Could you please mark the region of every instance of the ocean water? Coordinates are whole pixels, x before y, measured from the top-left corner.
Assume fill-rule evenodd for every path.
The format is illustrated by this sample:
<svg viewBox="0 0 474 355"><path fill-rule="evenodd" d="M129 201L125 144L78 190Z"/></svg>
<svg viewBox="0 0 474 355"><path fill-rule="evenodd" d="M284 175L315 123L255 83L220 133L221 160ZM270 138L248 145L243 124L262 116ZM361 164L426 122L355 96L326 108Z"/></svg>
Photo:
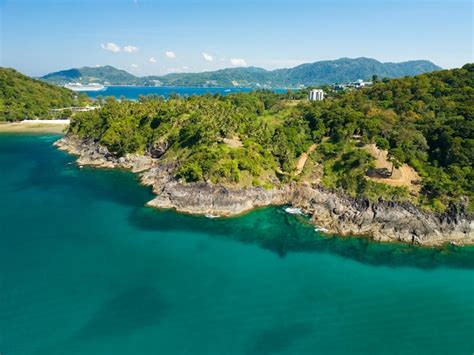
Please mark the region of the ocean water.
<svg viewBox="0 0 474 355"><path fill-rule="evenodd" d="M54 135L3 135L0 139L0 349L1 355L44 354L339 354L472 354L474 350L474 249L452 247L433 249L373 243L363 239L324 237L315 232L304 218L283 213L282 208L262 209L238 218L209 219L150 209L143 206L152 196L149 189L139 186L134 176L126 172L77 168L70 156L53 148Z"/></svg>
<svg viewBox="0 0 474 355"><path fill-rule="evenodd" d="M231 93L244 92L249 92L253 90L249 88L199 88L177 87L154 87L132 86L110 86L104 91L86 91L85 93L89 96L95 98L99 96L105 97L112 96L119 98L123 96L128 99L134 100L138 99L140 95L148 95L152 94L168 98L170 94L177 94L181 96L185 96L200 95L208 93L211 94L217 94L226 95ZM287 92L287 89L274 89L273 91L282 93Z"/></svg>

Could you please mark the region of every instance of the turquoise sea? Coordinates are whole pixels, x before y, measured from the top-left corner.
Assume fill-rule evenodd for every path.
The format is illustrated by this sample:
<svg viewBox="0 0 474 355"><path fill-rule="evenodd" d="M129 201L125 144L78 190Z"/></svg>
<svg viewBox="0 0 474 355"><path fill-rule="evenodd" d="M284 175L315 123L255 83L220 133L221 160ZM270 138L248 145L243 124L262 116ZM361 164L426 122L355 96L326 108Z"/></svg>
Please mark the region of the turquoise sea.
<svg viewBox="0 0 474 355"><path fill-rule="evenodd" d="M185 96L200 95L208 93L211 94L218 94L225 95L238 92L249 92L253 90L249 88L200 88L178 87L155 87L133 86L109 86L105 91L86 91L87 95L94 98L101 96L103 97L112 96L119 98L123 96L128 99L134 100L138 99L140 95L155 95L162 96L166 98L171 94L177 94L181 96ZM275 92L287 92L287 89L274 89Z"/></svg>
<svg viewBox="0 0 474 355"><path fill-rule="evenodd" d="M375 243L362 239L319 236L302 218L285 214L280 207L259 210L241 217L226 219L206 219L146 208L143 204L152 197L149 189L139 186L134 176L126 172L77 168L72 157L55 149L51 144L59 136L2 134L0 138L0 349L1 355L44 354L217 354L472 354L474 350L474 248L427 249Z"/></svg>

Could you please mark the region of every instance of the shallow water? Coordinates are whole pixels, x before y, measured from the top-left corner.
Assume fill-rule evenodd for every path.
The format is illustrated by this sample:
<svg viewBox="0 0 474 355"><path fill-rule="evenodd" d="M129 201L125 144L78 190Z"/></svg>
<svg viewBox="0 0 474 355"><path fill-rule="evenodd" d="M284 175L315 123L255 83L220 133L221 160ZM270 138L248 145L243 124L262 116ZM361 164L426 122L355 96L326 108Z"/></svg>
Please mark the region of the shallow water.
<svg viewBox="0 0 474 355"><path fill-rule="evenodd" d="M262 209L238 218L208 219L145 208L144 203L152 197L149 190L138 185L133 174L116 171L80 169L72 163L74 159L51 146L57 135L4 135L0 136L0 299L0 351L1 355L20 354L341 354L358 353L387 354L472 354L474 350L474 248L423 249L402 245L372 243L366 240L320 236L301 216L285 214L281 208Z"/></svg>

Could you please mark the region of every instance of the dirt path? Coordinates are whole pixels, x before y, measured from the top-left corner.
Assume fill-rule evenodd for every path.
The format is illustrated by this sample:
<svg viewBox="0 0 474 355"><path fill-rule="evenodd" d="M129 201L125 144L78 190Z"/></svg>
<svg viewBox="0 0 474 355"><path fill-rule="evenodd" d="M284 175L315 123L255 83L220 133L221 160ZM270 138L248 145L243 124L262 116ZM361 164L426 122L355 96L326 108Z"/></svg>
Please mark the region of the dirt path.
<svg viewBox="0 0 474 355"><path fill-rule="evenodd" d="M304 153L299 157L296 167L295 177L296 176L300 175L304 167L309 156L310 153L314 151L317 145L315 144L314 144L310 146L307 152Z"/></svg>
<svg viewBox="0 0 474 355"><path fill-rule="evenodd" d="M367 177L372 181L380 183L384 183L393 186L403 186L407 187L412 191L418 192L420 187L412 182L422 179L415 170L407 164L403 164L400 168L393 169L393 175L389 178L385 178ZM392 164L389 160L387 151L378 149L375 144L371 144L363 147L364 150L371 154L374 159L375 167L376 169L384 168L389 169L387 170L392 171Z"/></svg>
<svg viewBox="0 0 474 355"><path fill-rule="evenodd" d="M392 177L388 178L368 178L374 181L384 183L393 186L405 186L414 191L419 191L419 186L411 182L420 180L419 175L411 167L404 163L400 168L394 170Z"/></svg>
<svg viewBox="0 0 474 355"><path fill-rule="evenodd" d="M235 136L231 138L224 138L223 141L226 145L232 148L239 148L243 146L242 142L241 142L239 137L237 136Z"/></svg>

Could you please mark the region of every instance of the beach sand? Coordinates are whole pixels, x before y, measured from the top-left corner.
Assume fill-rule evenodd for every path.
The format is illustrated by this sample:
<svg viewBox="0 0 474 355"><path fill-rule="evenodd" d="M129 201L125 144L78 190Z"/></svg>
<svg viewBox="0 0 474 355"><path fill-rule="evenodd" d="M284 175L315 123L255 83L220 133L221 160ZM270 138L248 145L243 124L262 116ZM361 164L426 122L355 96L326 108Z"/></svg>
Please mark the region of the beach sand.
<svg viewBox="0 0 474 355"><path fill-rule="evenodd" d="M0 123L0 133L26 133L30 132L35 133L64 133L67 128L69 124L69 120L26 120L28 121L23 121L11 123Z"/></svg>

